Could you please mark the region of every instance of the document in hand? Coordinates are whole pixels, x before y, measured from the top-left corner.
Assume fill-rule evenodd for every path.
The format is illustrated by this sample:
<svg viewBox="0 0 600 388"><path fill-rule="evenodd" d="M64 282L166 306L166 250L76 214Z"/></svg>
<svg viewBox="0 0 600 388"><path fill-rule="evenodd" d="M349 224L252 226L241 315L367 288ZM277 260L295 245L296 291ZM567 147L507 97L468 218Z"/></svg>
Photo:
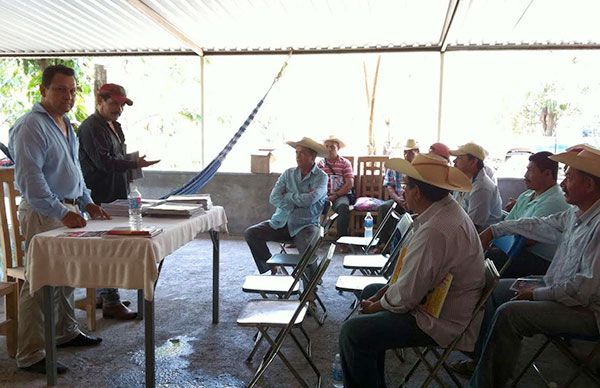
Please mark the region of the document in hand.
<svg viewBox="0 0 600 388"><path fill-rule="evenodd" d="M116 227L106 232L103 236L110 237L141 237L150 238L162 232L162 228L157 227L153 226L145 226L140 229L134 229L128 226L123 227Z"/></svg>
<svg viewBox="0 0 600 388"><path fill-rule="evenodd" d="M540 276L530 276L516 279L509 289L517 292L526 291L532 291L533 289L546 286L544 279Z"/></svg>
<svg viewBox="0 0 600 388"><path fill-rule="evenodd" d="M453 274L448 273L444 278L440 284L436 286L433 290L429 292L423 305L425 311L436 318L439 318L442 309L450 287L453 279Z"/></svg>

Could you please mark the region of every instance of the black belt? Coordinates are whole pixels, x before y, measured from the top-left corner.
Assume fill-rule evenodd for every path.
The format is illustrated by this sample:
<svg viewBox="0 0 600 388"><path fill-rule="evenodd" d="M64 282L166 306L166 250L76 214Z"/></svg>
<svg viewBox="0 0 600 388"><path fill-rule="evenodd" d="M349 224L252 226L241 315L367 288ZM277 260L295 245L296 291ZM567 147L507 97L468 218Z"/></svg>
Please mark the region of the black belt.
<svg viewBox="0 0 600 388"><path fill-rule="evenodd" d="M79 205L79 199L75 199L65 198L61 201L65 204L76 205L74 206Z"/></svg>

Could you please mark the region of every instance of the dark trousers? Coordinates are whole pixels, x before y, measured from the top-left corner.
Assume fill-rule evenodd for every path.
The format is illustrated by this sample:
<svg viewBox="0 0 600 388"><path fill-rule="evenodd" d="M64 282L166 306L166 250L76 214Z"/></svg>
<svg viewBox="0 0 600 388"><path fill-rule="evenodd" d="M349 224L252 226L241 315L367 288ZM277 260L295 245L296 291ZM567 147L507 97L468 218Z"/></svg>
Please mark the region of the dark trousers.
<svg viewBox="0 0 600 388"><path fill-rule="evenodd" d="M536 255L525 249L522 249L519 255L513 259L506 271L500 276L503 278L516 278L534 275L545 275L550 264L550 261L546 260L541 257ZM499 271L509 258L503 251L495 247L491 247L486 253L486 257L492 260L496 266Z"/></svg>
<svg viewBox="0 0 600 388"><path fill-rule="evenodd" d="M336 223L337 234L337 238L348 235L348 230L350 213L349 208L349 201L348 196L343 196L336 199L333 205L333 209L338 215Z"/></svg>
<svg viewBox="0 0 600 388"><path fill-rule="evenodd" d="M413 315L409 313L399 314L384 310L373 314L360 314L351 318L342 325L339 337L339 344L345 388L373 387L377 388L386 386L384 369L385 353L388 349L434 345L435 341L419 328ZM376 293L384 285L374 284L365 288L361 296L362 300L368 298Z"/></svg>
<svg viewBox="0 0 600 388"><path fill-rule="evenodd" d="M274 229L269 225L269 221L264 221L246 229L244 235L258 269L261 274L266 272L271 269L266 262L272 255L266 243L272 241L276 242L293 241L300 253L303 254L310 242L319 232L319 226L315 225L309 225L303 228L299 233L292 237L288 231L287 225L279 229ZM316 273L317 265L315 255L307 268L307 274L311 277Z"/></svg>

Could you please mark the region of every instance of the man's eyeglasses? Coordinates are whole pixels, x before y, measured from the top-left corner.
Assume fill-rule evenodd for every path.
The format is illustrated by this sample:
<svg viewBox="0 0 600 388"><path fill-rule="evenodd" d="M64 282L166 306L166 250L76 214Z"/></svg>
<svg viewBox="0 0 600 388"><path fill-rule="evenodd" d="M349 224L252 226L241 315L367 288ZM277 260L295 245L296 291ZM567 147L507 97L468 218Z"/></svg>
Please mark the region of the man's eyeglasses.
<svg viewBox="0 0 600 388"><path fill-rule="evenodd" d="M64 87L51 87L52 90L57 93L62 94L71 94L69 95L74 96L80 91L76 88L71 89Z"/></svg>

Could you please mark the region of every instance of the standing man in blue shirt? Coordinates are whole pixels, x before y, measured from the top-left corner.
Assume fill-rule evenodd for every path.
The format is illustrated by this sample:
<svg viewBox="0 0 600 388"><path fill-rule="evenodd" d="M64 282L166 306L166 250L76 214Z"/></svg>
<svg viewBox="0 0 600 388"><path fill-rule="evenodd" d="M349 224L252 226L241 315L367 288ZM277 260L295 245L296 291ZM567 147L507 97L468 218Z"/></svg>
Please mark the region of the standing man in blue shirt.
<svg viewBox="0 0 600 388"><path fill-rule="evenodd" d="M269 202L277 208L271 219L250 227L245 232L245 238L249 246L258 269L261 274L266 272L270 269L272 274L276 274L277 268L269 268L266 262L272 256L266 242L271 241L280 241L293 240L298 250L302 254L306 249L310 241L318 232L320 214L327 198L327 174L316 165L315 160L317 156L324 157L326 153L326 147L309 138L305 137L297 142L287 142L291 147L295 148L297 167L289 168L280 176L271 192ZM308 273L312 275L316 269L316 263L311 263L307 268Z"/></svg>
<svg viewBox="0 0 600 388"><path fill-rule="evenodd" d="M62 65L48 66L43 73L40 88L41 102L35 104L30 112L21 117L9 131L9 147L15 162L16 184L22 195L18 216L26 247L34 235L63 226L74 228L84 227L87 223L81 213L84 209L93 218L106 219L110 218L101 207L93 203L83 178L78 159L78 142L66 113L72 109L77 89L74 70ZM42 290L30 294L27 272L21 289L19 303L19 329L17 363L21 369L45 374L45 340L43 324L44 320L42 309ZM100 338L89 336L81 332L74 314L73 299L73 287L55 287L53 298L58 316L56 330L58 347L96 345L102 342ZM57 362L57 373L66 373L67 367Z"/></svg>

